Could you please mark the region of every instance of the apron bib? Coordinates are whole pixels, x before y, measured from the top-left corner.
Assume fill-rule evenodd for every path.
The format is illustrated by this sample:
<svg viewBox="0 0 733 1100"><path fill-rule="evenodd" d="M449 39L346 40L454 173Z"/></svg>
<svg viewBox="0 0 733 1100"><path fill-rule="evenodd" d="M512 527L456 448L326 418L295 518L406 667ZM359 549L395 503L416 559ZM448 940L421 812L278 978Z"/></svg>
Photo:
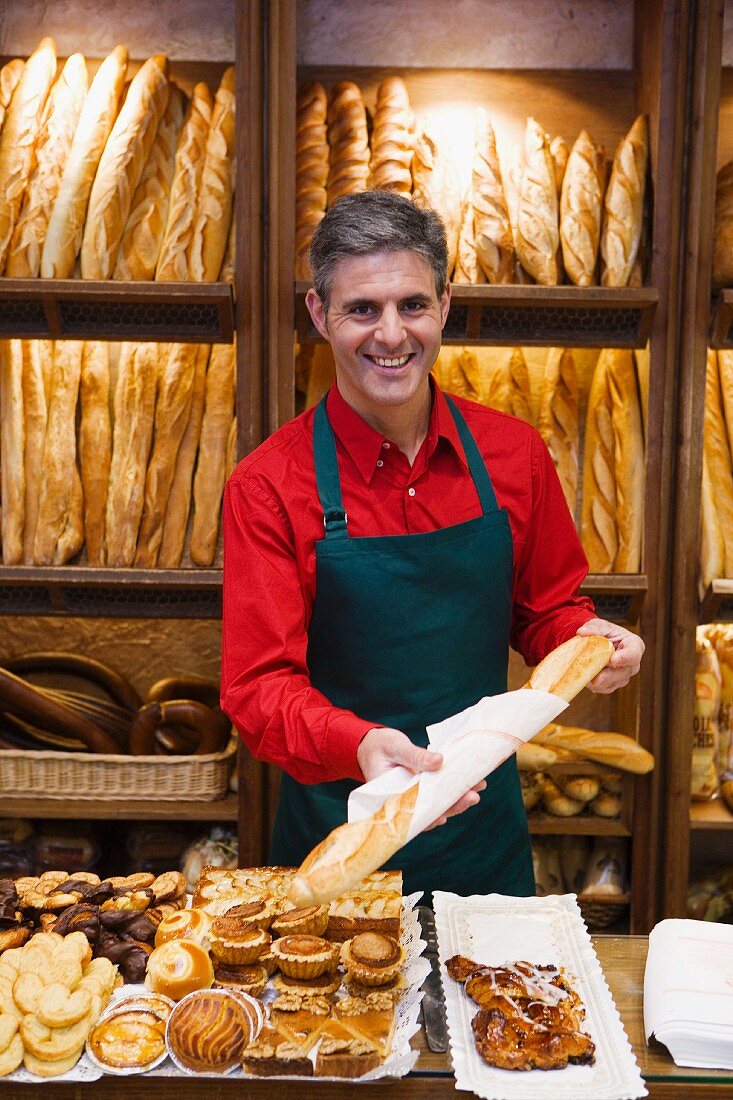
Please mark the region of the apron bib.
<svg viewBox="0 0 733 1100"><path fill-rule="evenodd" d="M316 589L307 655L312 684L336 706L352 710L362 719L401 730L420 746L427 746L426 726L506 689L513 567L513 547L507 512L499 507L485 463L458 407L447 397L482 508L481 517L431 532L408 535L350 538L342 501L335 438L327 416L325 397L317 407L314 423L314 455L318 491L324 514L325 538L316 544ZM535 889L528 829L514 755L489 777L478 805L411 841L385 866L403 871L404 892L446 890L462 894L497 892L517 896L533 896ZM346 818L348 794L358 785L352 779L306 786L283 774L271 850L272 863L298 866L313 847Z"/></svg>

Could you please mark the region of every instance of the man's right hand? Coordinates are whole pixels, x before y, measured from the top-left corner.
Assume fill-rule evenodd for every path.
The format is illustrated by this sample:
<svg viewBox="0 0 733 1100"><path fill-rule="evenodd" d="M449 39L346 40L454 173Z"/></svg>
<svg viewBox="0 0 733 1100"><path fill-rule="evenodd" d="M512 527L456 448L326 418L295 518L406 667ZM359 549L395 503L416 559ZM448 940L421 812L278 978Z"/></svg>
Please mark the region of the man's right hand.
<svg viewBox="0 0 733 1100"><path fill-rule="evenodd" d="M417 746L401 731L386 727L377 727L368 731L361 741L357 750L357 761L367 781L375 778L393 767L400 766L415 774L425 771L438 771L443 763L442 754ZM487 781L481 780L478 784L461 797L445 814L434 822L429 828L444 824L449 817L463 812L479 802L479 792L485 789Z"/></svg>

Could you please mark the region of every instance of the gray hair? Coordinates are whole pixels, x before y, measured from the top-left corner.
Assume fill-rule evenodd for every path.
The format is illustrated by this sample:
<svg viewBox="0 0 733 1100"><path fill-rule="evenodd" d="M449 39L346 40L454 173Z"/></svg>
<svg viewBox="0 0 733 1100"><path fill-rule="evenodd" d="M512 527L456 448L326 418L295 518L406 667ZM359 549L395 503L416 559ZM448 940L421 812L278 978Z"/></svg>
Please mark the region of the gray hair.
<svg viewBox="0 0 733 1100"><path fill-rule="evenodd" d="M441 297L446 287L447 275L447 243L443 222L433 210L417 207L410 199L393 192L374 190L343 196L328 210L316 229L309 250L309 258L315 290L327 311L335 266L344 258L381 252L412 251L424 258L433 272L437 297Z"/></svg>

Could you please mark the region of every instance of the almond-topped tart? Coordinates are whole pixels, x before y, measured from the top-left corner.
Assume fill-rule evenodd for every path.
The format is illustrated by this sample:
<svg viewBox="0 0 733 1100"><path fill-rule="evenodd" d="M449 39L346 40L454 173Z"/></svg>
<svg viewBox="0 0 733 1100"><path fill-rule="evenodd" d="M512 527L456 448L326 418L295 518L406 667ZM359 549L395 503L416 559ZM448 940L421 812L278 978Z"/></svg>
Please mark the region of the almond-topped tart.
<svg viewBox="0 0 733 1100"><path fill-rule="evenodd" d="M393 980L397 976L405 958L405 951L398 942L389 935L376 932L365 932L357 935L343 944L341 951L341 961L350 977L365 986L382 986Z"/></svg>
<svg viewBox="0 0 733 1100"><path fill-rule="evenodd" d="M324 939L315 936L299 934L284 936L273 942L271 950L278 962L278 966L284 974L296 978L313 978L335 968L338 962L338 948Z"/></svg>
<svg viewBox="0 0 733 1100"><path fill-rule="evenodd" d="M155 947L170 940L181 939L191 939L198 943L204 943L212 923L212 918L201 909L182 909L171 913L163 917L158 926L155 933Z"/></svg>
<svg viewBox="0 0 733 1100"><path fill-rule="evenodd" d="M211 954L220 961L237 965L248 965L253 963L270 948L271 940L269 933L244 919L244 918L227 914L214 919L209 935Z"/></svg>
<svg viewBox="0 0 733 1100"><path fill-rule="evenodd" d="M121 1073L144 1072L162 1061L166 1053L165 1035L166 1021L155 1012L132 1009L104 1017L91 1031L86 1044L87 1053L92 1061L106 1072Z"/></svg>
<svg viewBox="0 0 733 1100"><path fill-rule="evenodd" d="M262 991L267 983L268 975L267 970L259 961L248 965L237 965L214 961L214 988L237 989L242 990L252 996L258 996Z"/></svg>
<svg viewBox="0 0 733 1100"><path fill-rule="evenodd" d="M313 978L300 979L291 977L283 973L276 974L273 980L273 986L279 993L300 993L306 995L320 995L327 996L336 992L341 984L341 975L337 972L328 972Z"/></svg>
<svg viewBox="0 0 733 1100"><path fill-rule="evenodd" d="M311 906L299 909L291 909L282 913L273 921L272 930L279 936L302 934L322 937L326 930L329 919L328 906Z"/></svg>
<svg viewBox="0 0 733 1100"><path fill-rule="evenodd" d="M267 930L273 921L277 913L277 907L274 899L263 897L254 900L236 905L226 911L226 916L239 918L252 924L259 928Z"/></svg>

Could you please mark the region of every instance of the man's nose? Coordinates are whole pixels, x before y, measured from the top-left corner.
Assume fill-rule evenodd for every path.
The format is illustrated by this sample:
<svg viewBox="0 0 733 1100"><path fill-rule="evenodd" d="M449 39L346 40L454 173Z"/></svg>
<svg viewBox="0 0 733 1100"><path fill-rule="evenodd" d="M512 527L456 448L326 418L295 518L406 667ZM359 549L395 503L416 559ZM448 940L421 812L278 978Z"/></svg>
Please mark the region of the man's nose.
<svg viewBox="0 0 733 1100"><path fill-rule="evenodd" d="M394 305L388 305L381 312L375 332L375 338L384 346L390 348L396 348L403 343L406 335L404 324L398 308Z"/></svg>

